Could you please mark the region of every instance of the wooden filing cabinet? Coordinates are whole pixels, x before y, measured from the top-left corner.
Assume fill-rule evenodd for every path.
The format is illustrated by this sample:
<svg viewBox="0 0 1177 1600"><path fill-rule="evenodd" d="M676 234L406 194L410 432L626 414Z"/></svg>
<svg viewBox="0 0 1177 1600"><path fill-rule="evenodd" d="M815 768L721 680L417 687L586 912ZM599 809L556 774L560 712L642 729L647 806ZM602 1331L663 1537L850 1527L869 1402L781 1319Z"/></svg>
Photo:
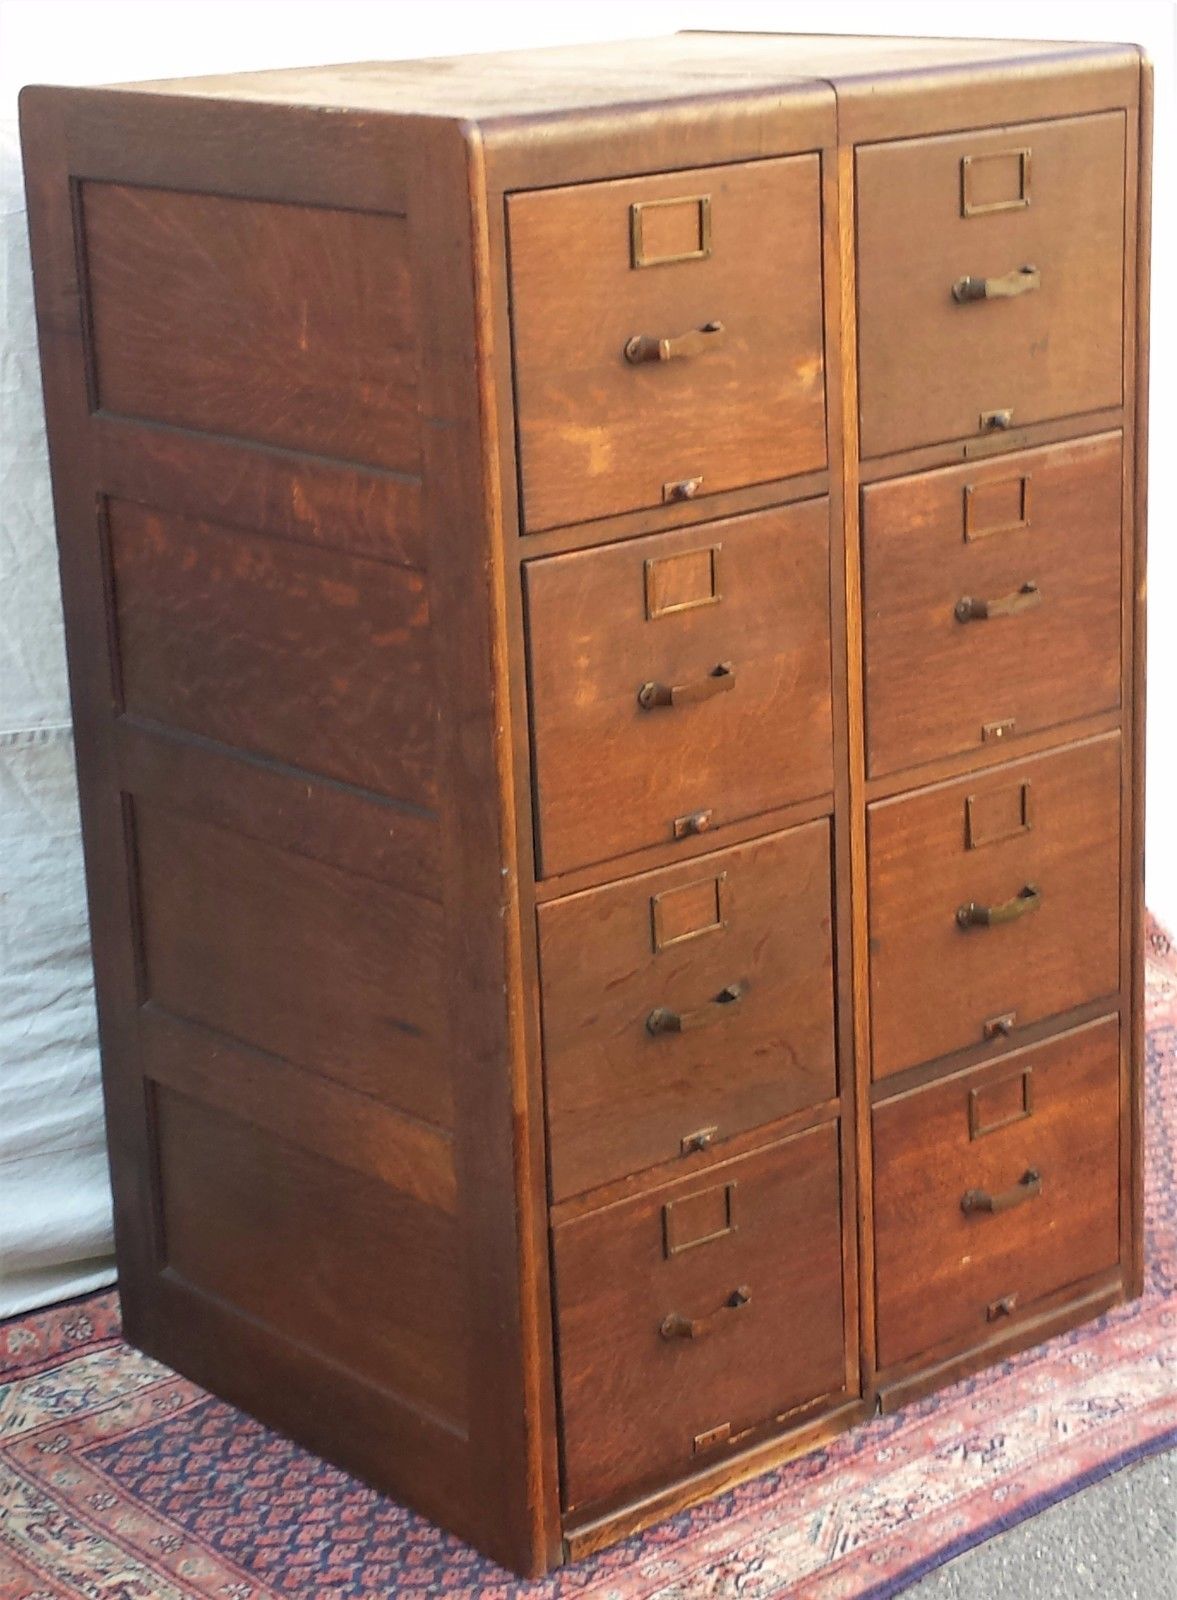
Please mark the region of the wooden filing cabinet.
<svg viewBox="0 0 1177 1600"><path fill-rule="evenodd" d="M1133 47L695 34L633 45L263 73L96 90L28 89L21 116L76 726L126 1330L135 1343L526 1573L539 1573L1141 1290L1141 929L1144 486L1150 71Z"/></svg>

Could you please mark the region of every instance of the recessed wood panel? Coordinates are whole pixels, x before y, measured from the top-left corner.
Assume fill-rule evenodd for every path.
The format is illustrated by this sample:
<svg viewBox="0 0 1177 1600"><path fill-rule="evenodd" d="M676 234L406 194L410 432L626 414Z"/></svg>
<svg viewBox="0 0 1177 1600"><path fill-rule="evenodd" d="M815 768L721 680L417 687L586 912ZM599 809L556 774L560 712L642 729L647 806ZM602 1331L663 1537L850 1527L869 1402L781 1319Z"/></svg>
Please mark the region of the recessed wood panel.
<svg viewBox="0 0 1177 1600"><path fill-rule="evenodd" d="M357 469L348 463L259 446L244 440L130 421L126 417L101 413L94 420L100 479L109 498L129 500L179 515L424 570L428 562L428 537L423 518L421 480L414 475Z"/></svg>
<svg viewBox="0 0 1177 1600"><path fill-rule="evenodd" d="M529 532L657 505L675 494L665 486L700 479L690 492L695 497L814 471L826 464L820 241L820 159L802 156L511 195L507 203L524 523ZM631 339L671 340L717 323L722 327L695 353L635 364L624 353Z"/></svg>
<svg viewBox="0 0 1177 1600"><path fill-rule="evenodd" d="M1118 433L1018 453L989 463L943 469L871 485L863 491L864 608L867 733L869 772L877 777L952 754L982 749L989 723L1011 723L1004 742L1116 708L1120 701L1122 439Z"/></svg>
<svg viewBox="0 0 1177 1600"><path fill-rule="evenodd" d="M372 1178L167 1087L154 1090L160 1193L166 1267L182 1281L235 1307L287 1340L314 1350L320 1358L375 1386L450 1420L465 1417L464 1313L458 1281L459 1244L454 1219ZM322 1227L326 1218L336 1219L328 1249Z"/></svg>
<svg viewBox="0 0 1177 1600"><path fill-rule="evenodd" d="M134 810L145 971L143 996L166 1010L343 1083L432 1122L449 1125L452 1090L439 1042L441 1018L441 909L434 903L214 826L140 803Z"/></svg>
<svg viewBox="0 0 1177 1600"><path fill-rule="evenodd" d="M416 361L414 350L405 218L89 181L82 186L82 210L97 403L103 410L389 468L416 470L419 460Z"/></svg>
<svg viewBox="0 0 1177 1600"><path fill-rule="evenodd" d="M1119 1059L1117 1022L1111 1018L1018 1054L1016 1073L1004 1061L925 1087L874 1109L874 1169L880 1367L889 1367L950 1340L977 1344L996 1326L1016 1319L1045 1294L1115 1266L1118 1259ZM978 1098L986 1108L985 1133L976 1137ZM1032 1073L1033 1098L1024 1096L1023 1071Z"/></svg>
<svg viewBox="0 0 1177 1600"><path fill-rule="evenodd" d="M125 792L276 846L436 901L441 900L440 825L436 813L388 801L339 784L307 781L305 774L201 741L177 737L170 731L122 718L116 722L119 781Z"/></svg>
<svg viewBox="0 0 1177 1600"><path fill-rule="evenodd" d="M876 1079L991 1038L997 1049L1009 1031L1115 993L1119 985L1120 737L1113 735L877 803L868 809L868 831L873 1071ZM978 848L970 846L970 818L1006 807L1028 782L1033 800L1032 827L1013 827Z"/></svg>
<svg viewBox="0 0 1177 1600"><path fill-rule="evenodd" d="M714 1450L812 1400L842 1392L844 1381L841 1238L836 1124L826 1124L696 1177L561 1224L555 1229L554 1242L564 1425L565 1499L572 1509L664 1474L686 1471L715 1459ZM693 1336L682 1325L699 1323Z"/></svg>
<svg viewBox="0 0 1177 1600"><path fill-rule="evenodd" d="M324 1077L196 1024L186 1022L150 1003L140 1009L138 1030L145 1076L193 1099L386 1184L449 1215L457 1213L452 1134Z"/></svg>
<svg viewBox="0 0 1177 1600"><path fill-rule="evenodd" d="M983 414L1008 411L1012 427L1119 406L1122 397L1125 145L1125 119L1122 110L1104 114L860 147L856 156L857 189L861 448L865 458L986 433ZM1038 271L1038 287L1011 297L954 299L954 287L966 278L998 284L1027 266Z"/></svg>
<svg viewBox="0 0 1177 1600"><path fill-rule="evenodd" d="M122 695L127 712L404 800L430 803L436 796L436 706L430 658L430 621L425 577L419 572L115 501L108 507Z"/></svg>
<svg viewBox="0 0 1177 1600"><path fill-rule="evenodd" d="M691 834L690 816L707 811L706 826L715 827L830 791L833 775L830 670L828 500L820 500L532 562L525 566L540 853L546 876ZM716 602L650 617L647 602L647 563L711 549L722 542L722 586ZM675 701L643 708L639 695L647 683Z"/></svg>
<svg viewBox="0 0 1177 1600"><path fill-rule="evenodd" d="M706 1129L705 1148L836 1094L829 824L823 819L788 832L545 904L539 912L550 1169L553 1195L557 1200L661 1162L696 1155L699 1134ZM669 1015L683 1031L670 1031L657 1023Z"/></svg>

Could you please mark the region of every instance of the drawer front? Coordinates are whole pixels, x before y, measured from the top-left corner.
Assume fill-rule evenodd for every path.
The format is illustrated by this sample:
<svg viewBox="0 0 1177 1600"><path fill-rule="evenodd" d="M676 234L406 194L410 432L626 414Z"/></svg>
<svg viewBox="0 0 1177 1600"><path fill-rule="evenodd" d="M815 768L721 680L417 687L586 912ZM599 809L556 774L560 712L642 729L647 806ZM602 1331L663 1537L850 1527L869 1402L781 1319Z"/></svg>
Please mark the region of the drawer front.
<svg viewBox="0 0 1177 1600"><path fill-rule="evenodd" d="M567 1507L592 1504L662 1474L705 1465L743 1433L845 1387L837 1133L829 1123L683 1182L559 1225L554 1237Z"/></svg>
<svg viewBox="0 0 1177 1600"><path fill-rule="evenodd" d="M858 151L859 317L862 453L867 457L991 432L995 423L1016 426L1120 405L1122 397L1122 350L1125 142L1125 114L1118 112L865 147Z"/></svg>
<svg viewBox="0 0 1177 1600"><path fill-rule="evenodd" d="M870 486L864 492L864 620L869 764L872 775L888 774L907 766L979 747L996 736L1007 740L1117 707L1120 699L1120 601L1121 437L1116 434L1020 453L983 466L946 469Z"/></svg>
<svg viewBox="0 0 1177 1600"><path fill-rule="evenodd" d="M556 1200L698 1150L835 1095L829 823L823 818L804 827L543 905L539 922L551 1183Z"/></svg>
<svg viewBox="0 0 1177 1600"><path fill-rule="evenodd" d="M821 469L826 461L821 288L820 160L816 154L512 195L508 202L512 315L524 528L533 532Z"/></svg>
<svg viewBox="0 0 1177 1600"><path fill-rule="evenodd" d="M1113 735L875 804L868 811L872 1033L875 1078L992 1038L995 1050L1014 1029L1115 992L1119 981L1118 883L1120 768L1120 735Z"/></svg>
<svg viewBox="0 0 1177 1600"><path fill-rule="evenodd" d="M525 568L540 856L547 876L830 792L832 784L828 501L822 500L536 561Z"/></svg>
<svg viewBox="0 0 1177 1600"><path fill-rule="evenodd" d="M874 1112L874 1170L879 1364L884 1369L952 1341L971 1345L1031 1307L1040 1298L1116 1265L1118 1259L1119 1147L1118 1026L1108 1019L881 1105Z"/></svg>

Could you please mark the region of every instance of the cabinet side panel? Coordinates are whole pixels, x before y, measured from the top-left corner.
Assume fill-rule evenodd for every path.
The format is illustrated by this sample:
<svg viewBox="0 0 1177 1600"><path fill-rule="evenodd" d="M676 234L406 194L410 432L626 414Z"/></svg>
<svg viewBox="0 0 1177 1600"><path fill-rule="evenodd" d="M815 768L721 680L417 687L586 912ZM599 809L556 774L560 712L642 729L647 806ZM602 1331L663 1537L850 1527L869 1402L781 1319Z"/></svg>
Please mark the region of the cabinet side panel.
<svg viewBox="0 0 1177 1600"><path fill-rule="evenodd" d="M86 181L80 185L96 404L104 411L386 467L414 469L417 456L416 393L404 217L142 186Z"/></svg>
<svg viewBox="0 0 1177 1600"><path fill-rule="evenodd" d="M116 92L30 90L22 105L32 239L84 823L125 1322L135 1344L443 1523L461 1528L469 1475L466 1272L456 1195L453 1088L446 1028L445 931L432 583L422 508L415 315L407 213L379 207L356 163L338 162L339 126L325 143L304 114L269 106L207 105L199 122L171 123L160 99ZM264 161L222 183L219 151L252 132L259 150L283 143L301 153L307 204L285 163L270 188ZM377 141L388 172L407 168L411 125L389 116ZM369 123L355 137L370 153Z"/></svg>

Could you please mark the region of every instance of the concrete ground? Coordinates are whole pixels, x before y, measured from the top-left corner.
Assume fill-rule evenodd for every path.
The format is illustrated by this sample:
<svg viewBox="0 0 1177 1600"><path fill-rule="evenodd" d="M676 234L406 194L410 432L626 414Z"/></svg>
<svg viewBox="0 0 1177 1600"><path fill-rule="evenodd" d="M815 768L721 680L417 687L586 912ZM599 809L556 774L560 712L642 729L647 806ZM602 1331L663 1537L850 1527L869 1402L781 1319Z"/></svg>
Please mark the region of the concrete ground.
<svg viewBox="0 0 1177 1600"><path fill-rule="evenodd" d="M1177 1451L1124 1469L952 1561L906 1591L911 1600L1104 1600L1177 1600Z"/></svg>

